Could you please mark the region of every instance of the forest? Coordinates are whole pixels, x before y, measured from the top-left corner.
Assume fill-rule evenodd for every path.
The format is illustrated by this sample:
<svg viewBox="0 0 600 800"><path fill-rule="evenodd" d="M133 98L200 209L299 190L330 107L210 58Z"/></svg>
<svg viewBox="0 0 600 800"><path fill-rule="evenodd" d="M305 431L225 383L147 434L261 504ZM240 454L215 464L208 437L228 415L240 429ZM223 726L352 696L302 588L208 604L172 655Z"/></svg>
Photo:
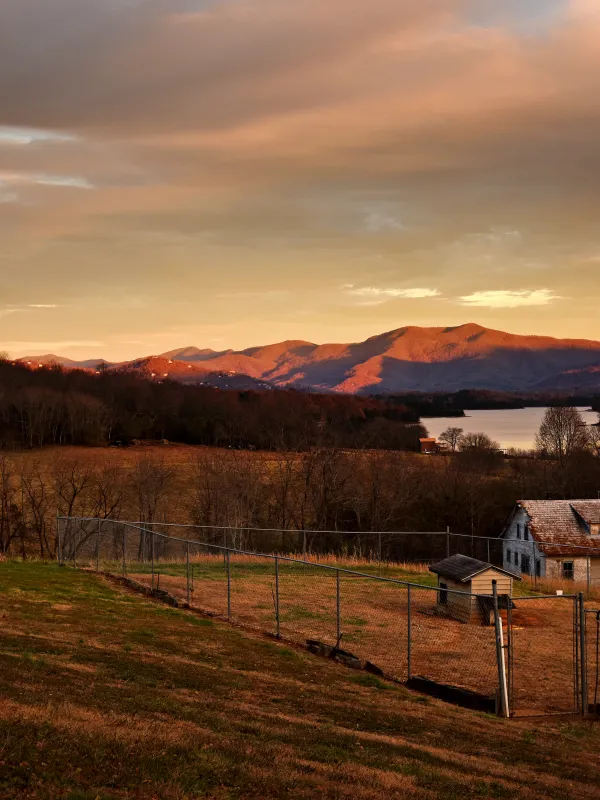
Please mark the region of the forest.
<svg viewBox="0 0 600 800"><path fill-rule="evenodd" d="M139 439L164 440L241 449L298 450L319 444L351 448L376 448L418 450L420 437L425 434L416 411L404 405L382 399L284 390L247 391L222 390L205 386L183 385L174 381L153 381L124 370L95 373L81 370L65 370L58 366L32 368L5 360L0 363L0 446L7 448L34 448L52 444L79 445L127 444Z"/></svg>

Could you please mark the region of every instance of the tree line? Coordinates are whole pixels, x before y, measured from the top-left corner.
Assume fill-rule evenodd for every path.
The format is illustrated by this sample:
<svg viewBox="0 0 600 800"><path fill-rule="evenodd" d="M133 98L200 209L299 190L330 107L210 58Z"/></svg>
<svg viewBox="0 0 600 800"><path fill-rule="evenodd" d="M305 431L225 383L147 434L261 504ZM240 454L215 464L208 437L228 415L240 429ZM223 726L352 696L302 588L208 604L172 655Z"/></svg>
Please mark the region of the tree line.
<svg viewBox="0 0 600 800"><path fill-rule="evenodd" d="M419 449L419 437L427 433L419 424L418 414L408 407L366 397L300 392L291 390L237 391L181 384L173 381L152 381L126 371L105 371L95 374L79 370L64 370L60 366L32 369L3 359L0 363L0 447L35 448L50 444L93 445L125 443L141 439L166 439L185 443L246 449L299 449L325 444L351 448Z"/></svg>
<svg viewBox="0 0 600 800"><path fill-rule="evenodd" d="M401 451L352 450L319 445L302 451L244 451L211 448L185 449L185 458L173 462L165 451L141 449L125 461L121 453L91 450L46 459L37 454L0 454L0 552L55 557L56 515L136 520L149 524L176 522L207 526L221 544L220 525L231 528L229 546L253 549L276 549L283 542L278 534L258 535L251 529L262 528L305 532L306 546L314 552L332 552L365 555L373 544L372 531L442 531L446 529L472 536L499 536L517 499L597 498L600 485L600 459L598 449L572 442L572 446L538 452L508 459L496 450L472 441L470 446L434 458ZM411 559L431 559L433 543L428 537L396 538L386 543L386 556ZM208 541L210 530L185 534Z"/></svg>

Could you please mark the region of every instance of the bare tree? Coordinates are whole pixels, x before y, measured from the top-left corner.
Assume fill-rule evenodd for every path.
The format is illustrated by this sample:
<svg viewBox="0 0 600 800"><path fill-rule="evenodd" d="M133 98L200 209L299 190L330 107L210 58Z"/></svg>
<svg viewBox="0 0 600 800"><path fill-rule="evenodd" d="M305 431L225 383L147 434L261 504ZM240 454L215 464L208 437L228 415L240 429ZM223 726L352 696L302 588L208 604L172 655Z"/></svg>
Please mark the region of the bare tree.
<svg viewBox="0 0 600 800"><path fill-rule="evenodd" d="M440 442L447 444L452 452L454 452L458 449L459 443L464 432L463 428L457 427L448 427L438 437Z"/></svg>
<svg viewBox="0 0 600 800"><path fill-rule="evenodd" d="M537 450L542 454L557 459L561 465L575 454L590 449L590 435L586 425L581 415L575 407L553 407L547 409L535 441Z"/></svg>
<svg viewBox="0 0 600 800"><path fill-rule="evenodd" d="M458 445L461 452L470 451L489 452L487 453L499 451L500 447L499 443L493 440L485 433L480 432L478 433L470 433L464 434L459 438Z"/></svg>
<svg viewBox="0 0 600 800"><path fill-rule="evenodd" d="M50 521L53 499L49 481L47 473L38 462L34 462L20 472L21 500L25 529L36 537L41 558L56 556L57 543L51 532Z"/></svg>

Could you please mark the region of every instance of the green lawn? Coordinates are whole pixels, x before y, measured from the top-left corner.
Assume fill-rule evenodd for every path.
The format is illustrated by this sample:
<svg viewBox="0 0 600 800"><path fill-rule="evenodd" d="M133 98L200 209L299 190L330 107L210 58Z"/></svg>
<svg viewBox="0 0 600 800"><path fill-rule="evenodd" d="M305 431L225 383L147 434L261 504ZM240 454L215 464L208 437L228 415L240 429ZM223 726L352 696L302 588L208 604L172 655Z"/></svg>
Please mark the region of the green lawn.
<svg viewBox="0 0 600 800"><path fill-rule="evenodd" d="M355 798L407 797L414 798L598 798L600 727L579 720L530 723L505 722L488 716L454 708L270 640L129 594L93 575L53 565L0 563L0 798L67 798L71 800L298 797Z"/></svg>

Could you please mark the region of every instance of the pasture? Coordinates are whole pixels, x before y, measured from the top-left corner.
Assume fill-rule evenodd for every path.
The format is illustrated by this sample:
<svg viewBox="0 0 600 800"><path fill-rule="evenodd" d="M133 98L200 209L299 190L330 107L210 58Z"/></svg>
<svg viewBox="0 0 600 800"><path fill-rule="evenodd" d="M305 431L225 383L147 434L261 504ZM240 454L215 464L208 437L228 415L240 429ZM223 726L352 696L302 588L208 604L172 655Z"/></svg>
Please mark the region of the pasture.
<svg viewBox="0 0 600 800"><path fill-rule="evenodd" d="M558 800L600 797L597 776L600 728L578 720L511 722L449 706L372 676L356 673L298 649L187 611L171 609L119 589L101 577L46 563L0 563L0 797L82 800L217 798L323 797L374 800L383 795L424 799L527 798Z"/></svg>
<svg viewBox="0 0 600 800"><path fill-rule="evenodd" d="M498 683L495 637L493 625L467 624L445 616L437 603L436 580L425 565L378 565L370 562L325 560L329 570L315 563L301 563L279 558L276 575L274 559L229 553L229 565L223 555L192 555L188 566L185 558L174 555L179 541L166 539L171 553L155 559L154 572L151 563L138 561L129 554L124 573L141 586L160 588L193 608L251 630L260 631L303 646L309 639L332 645L338 644L359 658L370 661L388 677L401 683L416 676L494 697ZM541 598L531 593L531 587L518 585L511 618L512 643L511 684L512 711L516 714L566 713L576 710L573 638L573 601L567 598ZM103 563L102 569L117 575L123 573L123 562ZM345 570L404 583L369 579ZM339 604L336 566L342 568L339 574ZM507 611L501 613L507 627Z"/></svg>

